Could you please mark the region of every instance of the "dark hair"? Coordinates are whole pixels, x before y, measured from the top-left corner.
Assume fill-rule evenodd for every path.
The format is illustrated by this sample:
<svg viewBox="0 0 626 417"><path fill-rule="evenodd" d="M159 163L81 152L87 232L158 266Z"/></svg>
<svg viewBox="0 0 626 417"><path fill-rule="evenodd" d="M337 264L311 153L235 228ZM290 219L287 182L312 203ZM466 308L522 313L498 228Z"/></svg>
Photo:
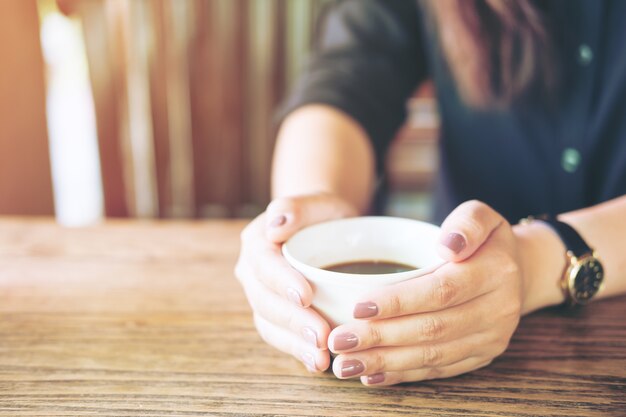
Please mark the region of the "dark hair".
<svg viewBox="0 0 626 417"><path fill-rule="evenodd" d="M505 106L511 103L535 82L549 92L554 86L555 76L551 61L551 42L542 14L531 0L429 0L424 3L434 19L441 49L462 97L468 104L481 107L490 106Z"/></svg>

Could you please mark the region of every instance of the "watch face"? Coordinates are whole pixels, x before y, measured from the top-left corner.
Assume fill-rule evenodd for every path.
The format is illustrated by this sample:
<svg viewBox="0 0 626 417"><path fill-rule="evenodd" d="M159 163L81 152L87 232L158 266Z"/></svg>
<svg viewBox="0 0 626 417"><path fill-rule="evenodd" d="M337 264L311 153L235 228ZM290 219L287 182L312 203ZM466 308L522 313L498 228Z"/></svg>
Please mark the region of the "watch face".
<svg viewBox="0 0 626 417"><path fill-rule="evenodd" d="M598 291L604 277L604 272L601 263L595 258L591 257L583 261L582 262L575 276L572 291L576 301L580 303L584 303L590 300Z"/></svg>

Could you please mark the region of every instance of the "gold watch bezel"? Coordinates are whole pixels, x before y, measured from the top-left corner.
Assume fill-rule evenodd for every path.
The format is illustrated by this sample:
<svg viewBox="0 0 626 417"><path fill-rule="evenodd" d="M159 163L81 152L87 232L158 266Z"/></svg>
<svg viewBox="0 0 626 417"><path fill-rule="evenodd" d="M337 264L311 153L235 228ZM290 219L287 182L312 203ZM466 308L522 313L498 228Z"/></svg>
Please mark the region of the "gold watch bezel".
<svg viewBox="0 0 626 417"><path fill-rule="evenodd" d="M566 270L561 282L561 286L566 298L566 302L570 305L585 305L592 301L603 288L604 280L604 269L602 272L603 275L597 291L588 298L584 299L579 298L576 294L575 281L583 265L597 262L602 268L602 264L599 260L594 252L584 254L580 257L576 257L570 250L566 254L569 260Z"/></svg>

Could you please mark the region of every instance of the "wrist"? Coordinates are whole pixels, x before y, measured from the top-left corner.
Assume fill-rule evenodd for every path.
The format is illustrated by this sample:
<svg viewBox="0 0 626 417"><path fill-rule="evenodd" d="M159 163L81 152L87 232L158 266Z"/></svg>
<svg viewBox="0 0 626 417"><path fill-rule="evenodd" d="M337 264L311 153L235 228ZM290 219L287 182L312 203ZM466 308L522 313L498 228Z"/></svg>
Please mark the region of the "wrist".
<svg viewBox="0 0 626 417"><path fill-rule="evenodd" d="M565 300L560 284L567 262L565 254L566 248L557 234L547 225L542 222L533 222L526 224L513 226L513 232L517 240L524 283L523 288L523 297L522 314L526 314L539 309L553 305L561 304Z"/></svg>

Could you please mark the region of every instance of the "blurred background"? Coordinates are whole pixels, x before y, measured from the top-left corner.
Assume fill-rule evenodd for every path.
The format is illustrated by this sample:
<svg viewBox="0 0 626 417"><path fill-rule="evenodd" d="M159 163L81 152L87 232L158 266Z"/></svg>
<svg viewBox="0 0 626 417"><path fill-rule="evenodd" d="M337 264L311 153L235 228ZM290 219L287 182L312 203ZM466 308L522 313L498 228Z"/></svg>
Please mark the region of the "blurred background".
<svg viewBox="0 0 626 417"><path fill-rule="evenodd" d="M315 40L318 22L333 0L2 0L0 8L0 215L53 215L65 226L82 226L110 217L168 218L249 218L263 211L270 198L269 180L272 152L276 130L274 114L297 77ZM432 177L437 168L437 145L438 122L431 84L422 85L408 103L409 117L394 142L387 161L385 213L416 218L429 218Z"/></svg>

